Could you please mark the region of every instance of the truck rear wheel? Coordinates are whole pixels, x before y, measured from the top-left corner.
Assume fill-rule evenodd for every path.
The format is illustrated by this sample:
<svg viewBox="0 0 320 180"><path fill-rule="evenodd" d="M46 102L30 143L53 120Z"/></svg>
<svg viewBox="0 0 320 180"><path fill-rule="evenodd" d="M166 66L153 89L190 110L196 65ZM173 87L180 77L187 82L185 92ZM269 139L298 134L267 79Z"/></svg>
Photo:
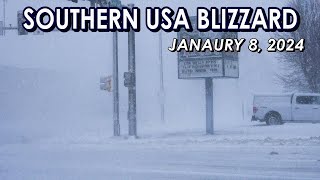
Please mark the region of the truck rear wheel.
<svg viewBox="0 0 320 180"><path fill-rule="evenodd" d="M273 113L271 113L266 117L266 121L267 125L281 125L282 123L281 117L277 114Z"/></svg>

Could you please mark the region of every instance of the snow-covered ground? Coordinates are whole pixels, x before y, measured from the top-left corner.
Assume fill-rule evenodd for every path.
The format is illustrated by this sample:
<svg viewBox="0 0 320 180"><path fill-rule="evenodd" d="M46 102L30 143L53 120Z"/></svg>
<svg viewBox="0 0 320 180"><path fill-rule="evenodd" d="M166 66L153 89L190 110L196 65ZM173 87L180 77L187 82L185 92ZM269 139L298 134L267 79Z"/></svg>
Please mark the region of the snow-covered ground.
<svg viewBox="0 0 320 180"><path fill-rule="evenodd" d="M9 179L41 180L62 179L157 179L300 179L320 179L320 124L286 124L282 126L266 126L259 124L246 126L238 126L216 131L216 135L212 136L204 135L202 131L191 131L152 133L141 134L140 139L114 138L102 133L89 133L78 135L65 136L35 140L23 140L0 145L0 179L4 180Z"/></svg>

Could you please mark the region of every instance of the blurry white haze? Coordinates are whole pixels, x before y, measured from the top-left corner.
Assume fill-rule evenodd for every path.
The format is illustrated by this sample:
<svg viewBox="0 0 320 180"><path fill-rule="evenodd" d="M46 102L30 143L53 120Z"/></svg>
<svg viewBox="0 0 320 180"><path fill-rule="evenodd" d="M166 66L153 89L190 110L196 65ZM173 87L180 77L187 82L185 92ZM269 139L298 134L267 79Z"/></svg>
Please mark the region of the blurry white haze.
<svg viewBox="0 0 320 180"><path fill-rule="evenodd" d="M18 36L16 31L7 32L5 37L0 36L0 180L86 180L91 179L112 180L135 179L139 180L162 179L246 179L298 179L320 179L320 124L287 124L280 126L267 126L251 122L253 93L280 93L286 91L277 83L276 74L280 72L277 54L262 52L261 54L249 52L245 43L239 56L240 60L240 79L214 79L214 110L215 132L213 136L205 135L205 80L178 80L177 55L167 50L178 33L163 33L164 84L166 93L165 104L165 125L161 121L159 93L160 89L159 52L159 34L150 32L145 26L144 10L146 6L168 6L175 10L180 6L187 8L190 16L195 15L196 7L224 6L243 7L280 7L285 6L286 1L272 0L145 0L122 0L123 4L133 3L140 8L142 13L141 32L136 33L137 113L138 139L126 138L128 133L128 89L123 86L123 73L128 71L128 33L119 33L119 73L121 138L113 138L113 101L112 94L100 90L100 76L112 75L112 33L66 33L54 32L37 35ZM7 5L7 24L17 25L17 11L22 10L28 5L36 9L42 6L89 6L88 1L81 1L77 4L64 0L8 0ZM239 33L239 38L258 38L262 49L266 50L268 40L273 34L261 31L256 33Z"/></svg>
<svg viewBox="0 0 320 180"><path fill-rule="evenodd" d="M19 137L34 139L51 136L79 135L89 133L96 133L108 137L112 136L112 94L99 91L99 77L112 74L112 33L67 33L53 32L38 36L31 34L24 36L18 36L16 31L8 32L5 37L0 37L0 129L0 134L2 141L10 141L10 138ZM251 7L260 6L282 6L284 2L273 0L264 1L260 0L252 1L223 0L211 1L207 0L197 1L174 0L170 1L130 1L124 0L123 4L133 3L142 9L142 31L136 34L137 103L138 135L145 135L157 132L170 132L192 130L205 131L205 103L204 80L178 80L177 67L177 54L169 52L167 48L171 45L172 39L176 37L177 33L163 33L164 82L166 94L165 105L165 118L167 122L164 126L160 121L159 90L159 34L148 31L144 24L144 7L149 6L168 6L174 9L180 6L186 7L191 15L195 15L196 7L247 6ZM264 52L260 54L249 52L244 45L240 57L240 79L214 79L214 106L215 128L218 132L224 128L250 124L252 97L253 93L266 92L274 93L283 91L280 85L276 83L275 75L279 69L276 58L276 54ZM127 69L127 33L119 33L119 59L120 113L121 133L126 136L127 130L128 91L123 85L123 74ZM27 6L38 8L42 6L89 6L88 1L80 1L78 5L65 0L46 1L40 0L10 0L7 4L7 19L6 24L16 25L16 15L18 10L22 10ZM249 39L255 37L261 41L262 48L266 50L267 40L273 35L262 31L257 33L239 33L239 36Z"/></svg>

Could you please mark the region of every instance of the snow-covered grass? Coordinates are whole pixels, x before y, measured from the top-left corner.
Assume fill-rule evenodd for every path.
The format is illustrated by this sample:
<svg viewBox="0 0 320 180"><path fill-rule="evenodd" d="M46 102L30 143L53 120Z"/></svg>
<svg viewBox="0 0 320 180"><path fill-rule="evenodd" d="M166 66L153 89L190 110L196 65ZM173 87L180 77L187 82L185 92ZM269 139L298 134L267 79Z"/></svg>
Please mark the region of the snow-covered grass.
<svg viewBox="0 0 320 180"><path fill-rule="evenodd" d="M202 144L219 144L238 145L242 144L275 145L320 145L320 124L309 124L289 123L279 126L269 126L259 123L252 123L252 125L235 126L227 128L221 128L216 130L214 135L206 135L204 131L200 129L194 130L189 129L183 130L177 130L168 128L164 129L159 128L157 131L150 132L141 132L138 138L134 140L130 139L125 135L119 138L112 138L109 134L101 132L87 132L83 134L64 134L63 137L56 136L48 139L42 139L41 142L49 143L78 144L109 144L113 143L118 144L152 144L157 145L161 144L170 145Z"/></svg>

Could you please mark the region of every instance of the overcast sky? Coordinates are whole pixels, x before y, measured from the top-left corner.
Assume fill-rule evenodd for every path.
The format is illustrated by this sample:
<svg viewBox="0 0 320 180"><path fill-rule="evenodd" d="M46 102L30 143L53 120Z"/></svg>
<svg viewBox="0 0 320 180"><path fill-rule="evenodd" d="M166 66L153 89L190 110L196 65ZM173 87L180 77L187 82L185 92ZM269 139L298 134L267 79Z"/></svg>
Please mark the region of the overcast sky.
<svg viewBox="0 0 320 180"><path fill-rule="evenodd" d="M76 81L81 81L84 94L76 98L80 99L86 97L87 101L82 101L78 107L82 108L81 104L93 104L92 108L93 112L97 106L101 108L101 117L105 111L100 107L105 107L112 113L112 96L100 92L98 83L100 76L112 75L112 33L65 33L53 32L38 36L31 34L27 36L17 36L17 32L8 32L6 37L0 37L0 48L1 56L0 65L16 66L22 68L32 68L51 69L58 72L66 72L76 74ZM240 78L236 80L214 80L215 88L215 116L220 119L217 124L239 123L242 112L242 104L247 102L247 111L251 112L250 106L252 94L259 92L282 92L281 87L275 83L275 76L279 68L275 54L264 52L260 54L250 52L244 47L239 55L240 67ZM164 80L166 91L166 113L168 120L194 124L203 127L203 123L199 123L199 119L204 119L205 115L204 102L204 82L199 80L179 80L177 72L177 53L170 53L167 49L177 35L176 33L163 33ZM152 33L146 29L142 20L142 31L136 34L137 84L138 115L140 120L149 122L158 121L160 117L159 110L159 58L158 33ZM190 16L195 14L197 6L209 7L214 6L234 6L238 7L245 6L253 7L258 6L282 6L285 1L273 0L257 0L251 1L237 0L201 1L197 0L161 1L156 0L134 1L125 0L123 4L134 3L141 8L142 18L145 18L143 9L147 6L170 6L173 10L180 6L187 7ZM27 6L38 8L42 6L85 6L90 4L84 2L77 4L61 0L52 1L30 0L9 0L7 7L7 23L16 24L16 15L18 10L22 10ZM128 70L127 41L127 33L119 33L119 62L121 119L126 123L127 103L127 88L123 88L123 73ZM261 48L266 49L268 40L273 34L261 31L256 33L239 33L239 37L250 39L256 36L261 42ZM234 113L224 113L230 110Z"/></svg>

